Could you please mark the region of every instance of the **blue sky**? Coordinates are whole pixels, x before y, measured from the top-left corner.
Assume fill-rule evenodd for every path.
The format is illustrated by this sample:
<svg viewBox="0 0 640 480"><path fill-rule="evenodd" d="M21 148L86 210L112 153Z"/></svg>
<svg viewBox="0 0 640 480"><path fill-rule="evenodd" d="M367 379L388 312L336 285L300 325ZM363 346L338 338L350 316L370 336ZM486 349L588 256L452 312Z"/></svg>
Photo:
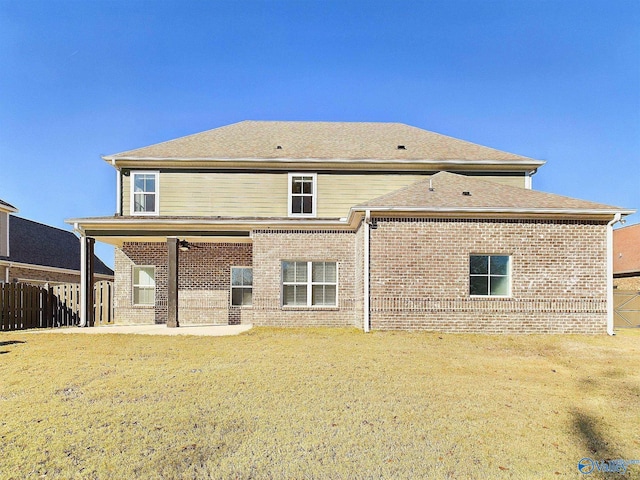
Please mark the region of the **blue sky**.
<svg viewBox="0 0 640 480"><path fill-rule="evenodd" d="M66 229L65 218L114 214L115 208L115 171L99 157L244 120L396 121L548 162L534 177L535 189L640 210L640 2L636 0L383 1L58 1L0 0L0 198L18 207L21 216ZM113 264L112 251L103 246L97 250L105 262ZM640 222L640 213L628 218L628 224Z"/></svg>

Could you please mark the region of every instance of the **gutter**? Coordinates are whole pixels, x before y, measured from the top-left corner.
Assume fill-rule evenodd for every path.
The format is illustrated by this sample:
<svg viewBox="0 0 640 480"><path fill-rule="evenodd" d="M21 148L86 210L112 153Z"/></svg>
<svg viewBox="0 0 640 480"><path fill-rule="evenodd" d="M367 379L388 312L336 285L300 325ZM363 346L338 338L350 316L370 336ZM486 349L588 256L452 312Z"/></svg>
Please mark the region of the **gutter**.
<svg viewBox="0 0 640 480"><path fill-rule="evenodd" d="M117 192L116 205L116 216L122 216L122 173L120 169L116 165L115 159L112 159L111 162L112 166L116 169L116 188Z"/></svg>
<svg viewBox="0 0 640 480"><path fill-rule="evenodd" d="M444 213L449 214L453 213L476 214L516 214L577 215L581 216L594 215L607 215L618 214L629 215L636 212L633 210L611 209L557 208L495 207L469 207L465 208L455 207L400 207L368 206L366 207L352 207L352 211L361 211L365 209L377 212L409 213L413 212L432 213Z"/></svg>
<svg viewBox="0 0 640 480"><path fill-rule="evenodd" d="M260 157L247 158L243 157L238 158L226 157L133 157L113 155L101 156L104 161L109 162L115 167L117 162L179 162L210 162L259 164L260 163L280 163L284 164L299 163L306 164L310 163L361 164L408 164L431 165L487 165L492 166L497 165L505 167L513 165L519 167L525 166L538 167L545 165L545 161L524 158L520 159L497 160L493 159L450 159L398 158L326 158L310 157L306 158Z"/></svg>
<svg viewBox="0 0 640 480"><path fill-rule="evenodd" d="M607 241L607 334L611 336L615 335L614 328L613 283L613 225L621 220L621 213L619 212L614 215L614 217L607 225L607 235L606 233Z"/></svg>

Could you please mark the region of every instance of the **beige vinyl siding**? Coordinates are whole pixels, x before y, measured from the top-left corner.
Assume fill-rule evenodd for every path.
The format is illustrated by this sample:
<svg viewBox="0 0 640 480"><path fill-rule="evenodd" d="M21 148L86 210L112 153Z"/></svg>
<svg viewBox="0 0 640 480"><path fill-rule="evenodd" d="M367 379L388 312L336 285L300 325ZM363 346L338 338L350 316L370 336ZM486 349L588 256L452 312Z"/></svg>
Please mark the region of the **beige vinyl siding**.
<svg viewBox="0 0 640 480"><path fill-rule="evenodd" d="M317 182L318 198L318 217L347 217L350 207L362 203L412 184L424 178L420 175L377 175L373 174L367 175L349 174L345 175L319 174Z"/></svg>
<svg viewBox="0 0 640 480"><path fill-rule="evenodd" d="M525 180L526 177L524 175L514 176L479 176L469 175L472 177L476 178L480 180L491 181L499 184L517 187L524 188L526 187Z"/></svg>
<svg viewBox="0 0 640 480"><path fill-rule="evenodd" d="M239 217L268 217L277 216L282 217L287 215L287 174L243 173L160 173L160 215L224 216Z"/></svg>
<svg viewBox="0 0 640 480"><path fill-rule="evenodd" d="M131 176L122 176L121 184L122 206L121 211L122 215L130 215L131 185Z"/></svg>
<svg viewBox="0 0 640 480"><path fill-rule="evenodd" d="M350 207L369 201L375 198L397 190L424 179L426 175L410 174L395 175L385 174L354 175L346 174L341 175L329 174L319 174L317 182L318 198L318 217L347 217ZM498 183L520 187L524 187L524 177L481 176L477 178L487 181L494 181Z"/></svg>
<svg viewBox="0 0 640 480"><path fill-rule="evenodd" d="M159 188L160 216L219 216L242 217L288 217L288 172L272 173L160 172ZM321 174L317 175L317 218L338 218L347 216L351 207L404 187L423 179L425 175L413 174ZM507 176L479 176L480 179L524 188L524 176L517 177ZM125 176L122 183L123 201L123 215L130 215L130 176Z"/></svg>

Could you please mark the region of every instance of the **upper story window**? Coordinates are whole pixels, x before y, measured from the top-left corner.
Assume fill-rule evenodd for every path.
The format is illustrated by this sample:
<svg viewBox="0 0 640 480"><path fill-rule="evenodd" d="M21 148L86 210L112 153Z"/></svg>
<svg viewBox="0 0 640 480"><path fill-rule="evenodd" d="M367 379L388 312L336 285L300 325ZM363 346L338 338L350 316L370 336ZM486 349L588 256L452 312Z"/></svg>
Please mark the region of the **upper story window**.
<svg viewBox="0 0 640 480"><path fill-rule="evenodd" d="M511 257L506 255L470 255L470 296L499 296L506 297L510 295L511 288Z"/></svg>
<svg viewBox="0 0 640 480"><path fill-rule="evenodd" d="M159 172L147 171L135 171L131 173L131 215L158 215L159 211L159 204L158 200L159 188Z"/></svg>
<svg viewBox="0 0 640 480"><path fill-rule="evenodd" d="M317 182L317 175L314 173L289 173L288 194L288 212L289 216L316 217L316 204L317 196L316 192Z"/></svg>

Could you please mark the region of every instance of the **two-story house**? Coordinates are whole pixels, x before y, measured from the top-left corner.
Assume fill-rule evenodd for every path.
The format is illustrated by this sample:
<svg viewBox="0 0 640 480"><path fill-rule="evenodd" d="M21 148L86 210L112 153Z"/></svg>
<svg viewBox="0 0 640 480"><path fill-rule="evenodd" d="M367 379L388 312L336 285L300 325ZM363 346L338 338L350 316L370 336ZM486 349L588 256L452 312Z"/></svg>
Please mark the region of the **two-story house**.
<svg viewBox="0 0 640 480"><path fill-rule="evenodd" d="M16 216L19 209L0 199L0 283L18 282L41 285L45 284L80 283L80 242L75 233ZM95 280L113 280L113 271L96 256L94 260Z"/></svg>
<svg viewBox="0 0 640 480"><path fill-rule="evenodd" d="M456 332L574 332L595 333L612 332L611 290L611 225L631 210L534 191L530 177L545 163L398 123L290 122L246 121L143 148L102 157L115 168L117 177L117 213L112 217L69 219L81 235L115 245L115 313L116 323L221 324L356 326L363 329L426 329Z"/></svg>

